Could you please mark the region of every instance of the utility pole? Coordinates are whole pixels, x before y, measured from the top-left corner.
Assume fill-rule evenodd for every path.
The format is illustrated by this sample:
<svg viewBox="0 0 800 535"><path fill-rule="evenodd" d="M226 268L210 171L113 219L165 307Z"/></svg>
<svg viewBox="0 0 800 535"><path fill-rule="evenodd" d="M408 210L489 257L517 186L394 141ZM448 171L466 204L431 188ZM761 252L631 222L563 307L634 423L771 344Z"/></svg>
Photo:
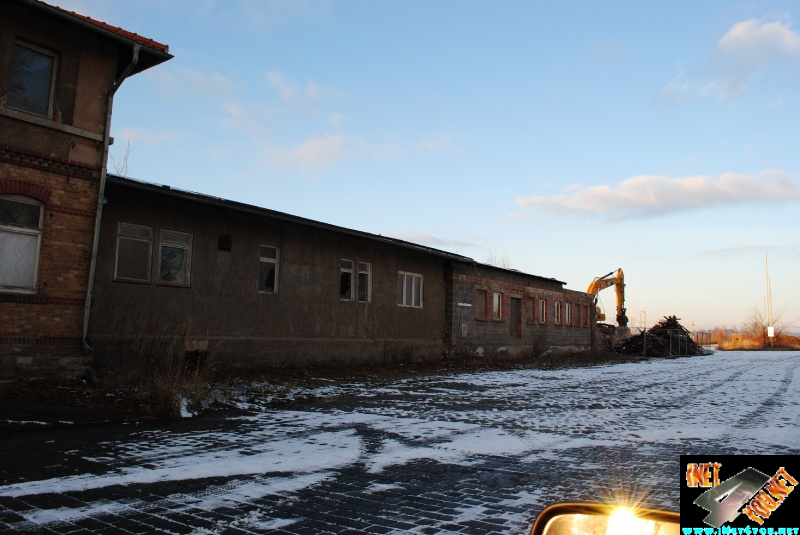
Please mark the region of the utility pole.
<svg viewBox="0 0 800 535"><path fill-rule="evenodd" d="M775 335L774 330L772 311L772 298L771 283L768 265L768 252L765 253L766 261L766 287L767 295L766 299L767 317L767 328L768 344L771 348L773 344L773 339Z"/></svg>

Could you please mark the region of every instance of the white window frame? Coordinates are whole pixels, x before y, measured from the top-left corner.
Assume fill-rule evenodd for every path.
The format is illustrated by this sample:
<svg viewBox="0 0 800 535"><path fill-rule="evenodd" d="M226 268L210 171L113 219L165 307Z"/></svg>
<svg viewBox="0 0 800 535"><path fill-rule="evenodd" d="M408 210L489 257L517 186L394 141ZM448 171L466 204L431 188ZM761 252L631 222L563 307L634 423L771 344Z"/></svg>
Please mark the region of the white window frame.
<svg viewBox="0 0 800 535"><path fill-rule="evenodd" d="M543 324L547 323L547 299L541 298L537 298L538 302L539 318L539 323Z"/></svg>
<svg viewBox="0 0 800 535"><path fill-rule="evenodd" d="M152 263L152 247L153 229L150 227L122 222L118 223L116 252L115 257L115 263L114 280L128 282L147 283L151 283ZM119 261L120 243L123 241L129 241L142 243L146 243L148 247L146 264L147 266L147 275L145 279L141 279L128 277L121 277L119 274ZM122 227L126 227L143 230L149 232L149 237L145 238L133 236L123 236Z"/></svg>
<svg viewBox="0 0 800 535"><path fill-rule="evenodd" d="M397 304L398 306L410 308L423 308L423 301L424 279L423 275L416 273L402 271L398 271ZM418 295L418 303L415 302ZM409 288L409 282L411 283Z"/></svg>
<svg viewBox="0 0 800 535"><path fill-rule="evenodd" d="M562 306L561 308L562 303L559 301L555 301L554 304L554 323L559 326L562 322Z"/></svg>
<svg viewBox="0 0 800 535"><path fill-rule="evenodd" d="M34 236L36 240L35 251L33 261L31 279L31 285L26 287L0 285L0 291L7 293L15 293L32 294L37 292L38 271L40 255L42 232L44 217L44 205L40 202L32 198L20 195L0 195L0 199L39 207L38 228L23 227L0 222L0 233L5 233L11 235L15 234L29 236Z"/></svg>
<svg viewBox="0 0 800 535"><path fill-rule="evenodd" d="M158 273L157 284L166 286L187 287L191 287L191 262L193 238L193 234L167 229L161 229L159 242L158 267ZM163 253L165 247L167 247L185 250L185 268L186 278L185 282L165 280L162 274ZM187 237L187 243L170 240L164 236L168 234L181 235Z"/></svg>
<svg viewBox="0 0 800 535"><path fill-rule="evenodd" d="M503 292L492 292L492 319L497 320L503 320Z"/></svg>
<svg viewBox="0 0 800 535"><path fill-rule="evenodd" d="M564 303L563 311L564 317L564 324L568 326L571 325L571 304L569 303Z"/></svg>
<svg viewBox="0 0 800 535"><path fill-rule="evenodd" d="M278 293L278 288L279 280L278 271L280 255L280 249L278 246L266 244L261 244L259 247L259 267L258 290L259 293L270 294ZM261 289L261 264L274 264L274 281L272 290L265 290ZM271 258L262 256L262 249L263 247L274 249L275 253L274 258Z"/></svg>
<svg viewBox="0 0 800 535"><path fill-rule="evenodd" d="M58 58L56 54L43 48L36 46L26 42L14 41L12 47L12 57L13 55L13 48L16 46L27 49L36 53L52 58L53 63L50 75L50 85L47 106L47 110L45 114L22 107L17 107L12 104L5 103L10 108L42 117L52 119L55 88L56 82L56 75L58 68Z"/></svg>

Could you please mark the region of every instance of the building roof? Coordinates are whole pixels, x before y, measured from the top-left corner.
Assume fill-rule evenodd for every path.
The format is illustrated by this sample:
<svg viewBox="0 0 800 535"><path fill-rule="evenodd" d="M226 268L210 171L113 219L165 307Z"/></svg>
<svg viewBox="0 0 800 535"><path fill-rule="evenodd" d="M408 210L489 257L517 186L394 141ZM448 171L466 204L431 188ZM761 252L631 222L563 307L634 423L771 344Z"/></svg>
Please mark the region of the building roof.
<svg viewBox="0 0 800 535"><path fill-rule="evenodd" d="M158 42L154 40L78 13L45 3L40 0L21 0L26 4L55 16L82 26L87 29L111 39L124 47L121 57L131 54L128 49L135 45L141 46L138 62L130 74L135 74L173 58L170 54L168 45Z"/></svg>
<svg viewBox="0 0 800 535"><path fill-rule="evenodd" d="M108 173L106 178L109 183L146 191L192 202L200 203L267 217L338 233L387 244L432 255L456 262L460 262L547 281L565 285L563 281L525 273L514 270L483 264L468 257L403 240L342 227L269 209L212 196L173 188L169 186L146 182Z"/></svg>

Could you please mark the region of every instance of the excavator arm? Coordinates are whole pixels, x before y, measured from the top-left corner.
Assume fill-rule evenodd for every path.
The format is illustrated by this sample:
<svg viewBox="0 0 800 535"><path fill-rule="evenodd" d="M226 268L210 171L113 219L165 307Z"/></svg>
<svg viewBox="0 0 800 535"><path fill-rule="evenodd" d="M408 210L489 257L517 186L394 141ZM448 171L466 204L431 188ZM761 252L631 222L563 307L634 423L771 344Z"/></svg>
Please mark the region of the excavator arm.
<svg viewBox="0 0 800 535"><path fill-rule="evenodd" d="M596 296L600 291L613 285L616 289L617 311L616 319L620 328L627 330L628 319L626 315L625 300L625 292L624 275L622 270L618 269L603 276L595 278L590 284L586 293ZM605 315L598 309L597 317L601 321L605 319Z"/></svg>

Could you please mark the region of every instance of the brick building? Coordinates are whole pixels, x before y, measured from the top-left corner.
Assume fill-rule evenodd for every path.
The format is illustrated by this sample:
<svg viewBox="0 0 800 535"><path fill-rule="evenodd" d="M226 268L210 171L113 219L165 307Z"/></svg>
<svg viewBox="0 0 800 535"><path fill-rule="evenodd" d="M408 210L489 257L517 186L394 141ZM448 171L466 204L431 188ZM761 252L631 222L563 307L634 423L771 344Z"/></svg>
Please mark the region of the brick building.
<svg viewBox="0 0 800 535"><path fill-rule="evenodd" d="M180 340L180 351L209 354L230 367L302 366L312 364L389 364L471 354L536 350L552 346L590 347L594 339L594 306L590 295L565 289L560 281L481 264L467 257L369 233L343 228L267 209L105 174L113 96L125 78L170 59L166 46L115 27L33 0L8 0L0 3L0 377L80 373L93 358L115 361L143 344Z"/></svg>
<svg viewBox="0 0 800 535"><path fill-rule="evenodd" d="M554 347L588 348L595 339L595 310L593 297L586 293L566 289L562 281L480 263L452 262L447 275L447 294L448 311L446 339L452 351L483 354L489 351L513 353L526 350L538 352Z"/></svg>
<svg viewBox="0 0 800 535"><path fill-rule="evenodd" d="M121 359L143 347L178 339L186 351L208 352L216 362L233 367L276 367L318 364L385 364L440 359L444 355L482 354L558 346L589 347L593 339L593 296L564 289L563 282L477 263L470 258L395 239L318 222L254 206L109 175L101 231L90 332L98 358Z"/></svg>
<svg viewBox="0 0 800 535"><path fill-rule="evenodd" d="M35 375L43 373L82 371L87 361L84 348L98 222L104 183L113 95L127 77L170 59L166 46L101 22L33 0L5 0L0 3L0 377Z"/></svg>

